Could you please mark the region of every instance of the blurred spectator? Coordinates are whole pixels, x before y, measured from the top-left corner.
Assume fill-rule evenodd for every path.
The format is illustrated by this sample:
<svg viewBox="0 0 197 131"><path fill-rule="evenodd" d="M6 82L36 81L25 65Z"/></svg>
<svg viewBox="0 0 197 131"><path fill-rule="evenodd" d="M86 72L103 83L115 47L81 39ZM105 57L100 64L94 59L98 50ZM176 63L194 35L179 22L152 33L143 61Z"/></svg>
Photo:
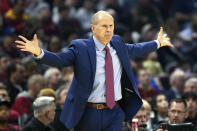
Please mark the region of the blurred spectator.
<svg viewBox="0 0 197 131"><path fill-rule="evenodd" d="M53 35L52 37L51 35L50 41L48 45L48 49L46 49L52 52L56 52L56 53L61 51L61 40L59 36L57 36Z"/></svg>
<svg viewBox="0 0 197 131"><path fill-rule="evenodd" d="M147 120L146 115L146 111L144 107L142 106L134 117L133 119L137 119L138 121L138 131L151 131L147 129L146 128L146 124ZM125 131L132 131L132 121L131 121L127 123L127 127L124 129L122 130Z"/></svg>
<svg viewBox="0 0 197 131"><path fill-rule="evenodd" d="M38 16L41 20L41 29L43 29L46 38L49 39L49 37L53 35L53 34L57 34L58 32L57 33L57 28L56 24L52 21L51 12L48 4L47 3L43 3L43 4L38 10Z"/></svg>
<svg viewBox="0 0 197 131"><path fill-rule="evenodd" d="M159 93L158 91L153 88L150 84L151 79L151 75L149 71L146 69L140 69L138 72L139 85L137 87L142 98L148 100L146 101L151 102L153 97Z"/></svg>
<svg viewBox="0 0 197 131"><path fill-rule="evenodd" d="M11 8L11 4L10 0L0 0L0 14L4 14Z"/></svg>
<svg viewBox="0 0 197 131"><path fill-rule="evenodd" d="M70 7L62 5L58 8L59 10L59 20L57 24L59 35L60 33L60 38L65 41L69 38L70 35L76 32L81 32L81 30L82 30L79 22L76 18L72 17L69 17L70 9ZM71 42L67 42L67 46L69 43Z"/></svg>
<svg viewBox="0 0 197 131"><path fill-rule="evenodd" d="M132 26L133 24L133 29L139 32L141 32L141 31L140 27L144 26L146 24L151 24L157 26L162 25L162 18L160 13L157 7L152 4L150 0L137 0L136 4L134 6L131 10L131 14L132 14L133 21Z"/></svg>
<svg viewBox="0 0 197 131"><path fill-rule="evenodd" d="M151 104L150 106L149 102L144 99L142 99L143 105L141 105L145 108L146 112L146 118L147 118L146 122L147 120L146 125L147 125L146 129L151 130L153 129L153 124L151 118L155 116L152 115L154 115L152 111Z"/></svg>
<svg viewBox="0 0 197 131"><path fill-rule="evenodd" d="M8 81L8 77L7 72L6 72L8 67L10 64L10 58L7 54L1 53L0 54L0 82L4 82Z"/></svg>
<svg viewBox="0 0 197 131"><path fill-rule="evenodd" d="M170 82L171 88L165 92L166 97L167 95L168 100L170 100L174 98L179 98L181 97L181 93L183 92L185 80L185 74L182 70L178 69L176 70L171 74L170 78Z"/></svg>
<svg viewBox="0 0 197 131"><path fill-rule="evenodd" d="M30 114L32 110L32 104L34 100L37 96L41 89L42 89L46 87L46 82L43 76L38 74L34 75L33 75L28 79L27 84L27 91L24 91L18 94L17 98L16 98L14 103L12 107L12 109L19 113L20 115L20 116L24 114Z"/></svg>
<svg viewBox="0 0 197 131"><path fill-rule="evenodd" d="M192 77L190 78L185 82L184 91L185 92L197 92L197 78L196 77Z"/></svg>
<svg viewBox="0 0 197 131"><path fill-rule="evenodd" d="M55 90L63 83L62 79L62 75L59 69L54 67L53 68L49 68L49 69L45 71L44 76L46 78L47 82L47 87L50 88L54 89Z"/></svg>
<svg viewBox="0 0 197 131"><path fill-rule="evenodd" d="M38 95L38 97L45 96L53 97L55 101L56 99L56 94L54 90L50 88L43 88L45 89L41 89Z"/></svg>
<svg viewBox="0 0 197 131"><path fill-rule="evenodd" d="M171 12L172 17L175 17L178 22L180 27L179 29L183 29L188 23L191 17L191 15L197 11L197 7L195 6L197 3L197 1L193 0L195 1L191 1L189 2L186 0L174 0L173 5L171 7Z"/></svg>
<svg viewBox="0 0 197 131"><path fill-rule="evenodd" d="M157 53L155 52L151 52L153 53L148 54L147 58L148 59L143 62L143 67L147 69L148 71L149 69L149 71L153 77L157 77L157 76L162 74L163 72L163 70L160 64L157 59Z"/></svg>
<svg viewBox="0 0 197 131"><path fill-rule="evenodd" d="M28 16L27 15L24 11L26 6L24 5L26 5L26 1L24 0L15 0L13 4L13 8L9 9L6 13L5 15L6 23L9 26L13 27L17 32L21 32L24 26L24 24Z"/></svg>
<svg viewBox="0 0 197 131"><path fill-rule="evenodd" d="M20 58L21 56L20 52L18 51L13 43L15 42L13 41L17 38L15 36L17 35L14 33L9 32L8 34L3 37L3 40L1 45L0 46L0 51L4 53L9 54L10 57L16 59Z"/></svg>
<svg viewBox="0 0 197 131"><path fill-rule="evenodd" d="M182 97L186 102L187 103L188 111L188 116L186 120L188 122L192 122L192 125L193 123L196 127L197 125L197 110L196 112L197 106L197 94L196 94L197 92L186 92L188 93L184 93Z"/></svg>
<svg viewBox="0 0 197 131"><path fill-rule="evenodd" d="M14 102L17 95L24 90L25 90L25 69L23 65L19 63L13 63L9 65L7 69L7 71L9 79L6 83L5 81L5 84L8 88L9 95L11 99L11 105Z"/></svg>
<svg viewBox="0 0 197 131"><path fill-rule="evenodd" d="M53 129L48 125L52 122L53 122L55 114L55 107L54 98L52 97L43 96L38 98L33 102L33 108L34 116L22 130L23 131L35 131L36 128L36 131L50 131Z"/></svg>
<svg viewBox="0 0 197 131"><path fill-rule="evenodd" d="M36 64L36 62L33 58L32 60L32 56L28 56L24 58L20 61L24 64L25 70L26 79L27 79L33 75L35 74L39 74L41 69L39 67L37 62Z"/></svg>
<svg viewBox="0 0 197 131"><path fill-rule="evenodd" d="M10 114L10 109L11 105L7 100L0 98L0 130L3 131L20 131L19 127L17 125L11 124L8 123L9 118Z"/></svg>
<svg viewBox="0 0 197 131"><path fill-rule="evenodd" d="M57 89L56 92L57 99L56 112L55 116L54 121L52 124L53 128L57 131L68 131L70 130L66 128L64 124L60 121L60 117L62 109L63 109L64 103L65 102L68 91L68 87L65 85L63 85Z"/></svg>
<svg viewBox="0 0 197 131"><path fill-rule="evenodd" d="M172 99L170 102L168 109L168 113L169 119L168 124L177 124L184 123L187 116L187 106L186 102L183 99L179 98L175 98L177 99ZM158 130L156 131L165 131L163 130L158 128Z"/></svg>
<svg viewBox="0 0 197 131"><path fill-rule="evenodd" d="M7 87L2 83L0 83L0 99L4 99L8 101L9 103L10 101L10 96L8 94ZM18 121L19 113L11 109L10 110L9 122L12 123L16 123L17 125Z"/></svg>
<svg viewBox="0 0 197 131"><path fill-rule="evenodd" d="M92 0L84 0L83 2L83 6L81 8L80 7L76 13L75 17L77 18L80 23L84 31L89 32L90 30L91 21L90 21L94 13L95 13L94 8L94 4ZM81 17L82 16L84 17Z"/></svg>
<svg viewBox="0 0 197 131"><path fill-rule="evenodd" d="M165 95L163 94L159 94L155 96L152 101L152 107L154 111L155 115L153 119L152 118L153 127L157 127L159 124L163 123L167 123L169 119L168 114L168 101Z"/></svg>

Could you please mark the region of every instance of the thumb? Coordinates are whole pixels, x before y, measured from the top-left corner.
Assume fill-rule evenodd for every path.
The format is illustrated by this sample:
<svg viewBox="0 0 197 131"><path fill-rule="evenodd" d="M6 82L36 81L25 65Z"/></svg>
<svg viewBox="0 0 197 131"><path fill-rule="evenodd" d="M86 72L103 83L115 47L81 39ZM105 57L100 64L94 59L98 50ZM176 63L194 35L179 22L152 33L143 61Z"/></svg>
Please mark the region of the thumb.
<svg viewBox="0 0 197 131"><path fill-rule="evenodd" d="M37 34L34 34L33 40L34 38L35 43L38 43Z"/></svg>
<svg viewBox="0 0 197 131"><path fill-rule="evenodd" d="M158 38L160 38L162 36L163 32L163 27L160 27L160 32L158 34Z"/></svg>

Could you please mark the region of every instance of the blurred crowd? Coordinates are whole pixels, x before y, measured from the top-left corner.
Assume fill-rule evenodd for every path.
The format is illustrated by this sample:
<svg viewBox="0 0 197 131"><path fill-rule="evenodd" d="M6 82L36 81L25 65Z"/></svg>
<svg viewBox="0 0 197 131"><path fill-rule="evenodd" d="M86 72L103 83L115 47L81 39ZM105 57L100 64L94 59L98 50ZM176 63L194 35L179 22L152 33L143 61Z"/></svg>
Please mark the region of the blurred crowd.
<svg viewBox="0 0 197 131"><path fill-rule="evenodd" d="M40 119L36 113L37 106L33 104L40 97L45 97L42 99L45 103L54 101L56 106L51 105L50 108L55 109L54 122L52 118L47 116L53 116L50 111L44 109L43 115L47 117L41 117L45 126L53 130L64 131L69 130L58 120L73 76L73 71L72 67L56 68L37 63L31 54L20 52L16 47L14 42L19 34L31 39L35 33L38 35L40 47L48 50L52 52L59 52L66 49L71 41L78 38L86 38L92 35L90 28L91 18L94 13L99 10L107 10L115 18L115 33L121 36L126 43L133 44L152 40L156 39L160 26L163 26L170 39L175 48L164 47L152 53L139 57L135 60L131 60L131 66L133 70L138 89L144 101L142 107L136 115L141 131L145 131L158 130L161 123L175 123L192 122L194 126L197 126L197 60L197 1L195 0L187 1L189 0L0 0L0 130L7 131L18 131L24 128L30 122L35 124L35 120ZM131 121L123 123L124 131L131 131ZM174 107L177 103L181 105ZM50 121L46 124L44 121ZM44 98L47 96L51 98Z"/></svg>

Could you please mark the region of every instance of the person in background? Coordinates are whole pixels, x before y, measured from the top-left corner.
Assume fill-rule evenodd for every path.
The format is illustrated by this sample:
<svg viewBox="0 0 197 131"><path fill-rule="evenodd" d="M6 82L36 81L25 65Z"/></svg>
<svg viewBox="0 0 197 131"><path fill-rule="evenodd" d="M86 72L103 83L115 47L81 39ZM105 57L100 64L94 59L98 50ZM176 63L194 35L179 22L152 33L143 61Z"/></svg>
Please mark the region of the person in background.
<svg viewBox="0 0 197 131"><path fill-rule="evenodd" d="M6 99L0 98L0 131L20 131L20 129L17 125L11 124L8 123L10 114L10 109L11 105Z"/></svg>
<svg viewBox="0 0 197 131"><path fill-rule="evenodd" d="M196 94L197 92L187 92L182 95L182 100L183 98L186 102L188 107L188 117L186 119L187 122L192 122L197 128L197 110L196 112L197 108L197 94Z"/></svg>
<svg viewBox="0 0 197 131"><path fill-rule="evenodd" d="M190 78L185 82L184 91L185 92L197 92L197 78L196 77L192 77Z"/></svg>
<svg viewBox="0 0 197 131"><path fill-rule="evenodd" d="M152 107L154 111L155 116L152 120L153 126L153 128L157 126L161 123L165 123L169 120L168 113L168 101L165 95L161 93L161 94L156 95L153 99L152 102Z"/></svg>
<svg viewBox="0 0 197 131"><path fill-rule="evenodd" d="M43 96L38 98L33 102L33 109L34 115L32 119L22 128L22 131L52 131L52 128L48 125L52 122L53 122L55 114L55 99L52 97Z"/></svg>

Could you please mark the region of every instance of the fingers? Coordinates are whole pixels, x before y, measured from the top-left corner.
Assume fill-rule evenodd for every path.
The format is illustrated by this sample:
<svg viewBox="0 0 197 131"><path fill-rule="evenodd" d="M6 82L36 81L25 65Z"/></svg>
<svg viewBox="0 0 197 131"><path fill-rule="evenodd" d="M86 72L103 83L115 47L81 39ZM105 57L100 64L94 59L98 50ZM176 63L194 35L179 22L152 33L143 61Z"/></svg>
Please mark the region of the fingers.
<svg viewBox="0 0 197 131"><path fill-rule="evenodd" d="M26 44L22 41L17 40L14 42L20 45L24 45Z"/></svg>
<svg viewBox="0 0 197 131"><path fill-rule="evenodd" d="M25 46L21 45L17 45L16 47L20 49L25 49Z"/></svg>
<svg viewBox="0 0 197 131"><path fill-rule="evenodd" d="M30 41L24 37L20 35L18 37L22 39L23 41L28 42Z"/></svg>

